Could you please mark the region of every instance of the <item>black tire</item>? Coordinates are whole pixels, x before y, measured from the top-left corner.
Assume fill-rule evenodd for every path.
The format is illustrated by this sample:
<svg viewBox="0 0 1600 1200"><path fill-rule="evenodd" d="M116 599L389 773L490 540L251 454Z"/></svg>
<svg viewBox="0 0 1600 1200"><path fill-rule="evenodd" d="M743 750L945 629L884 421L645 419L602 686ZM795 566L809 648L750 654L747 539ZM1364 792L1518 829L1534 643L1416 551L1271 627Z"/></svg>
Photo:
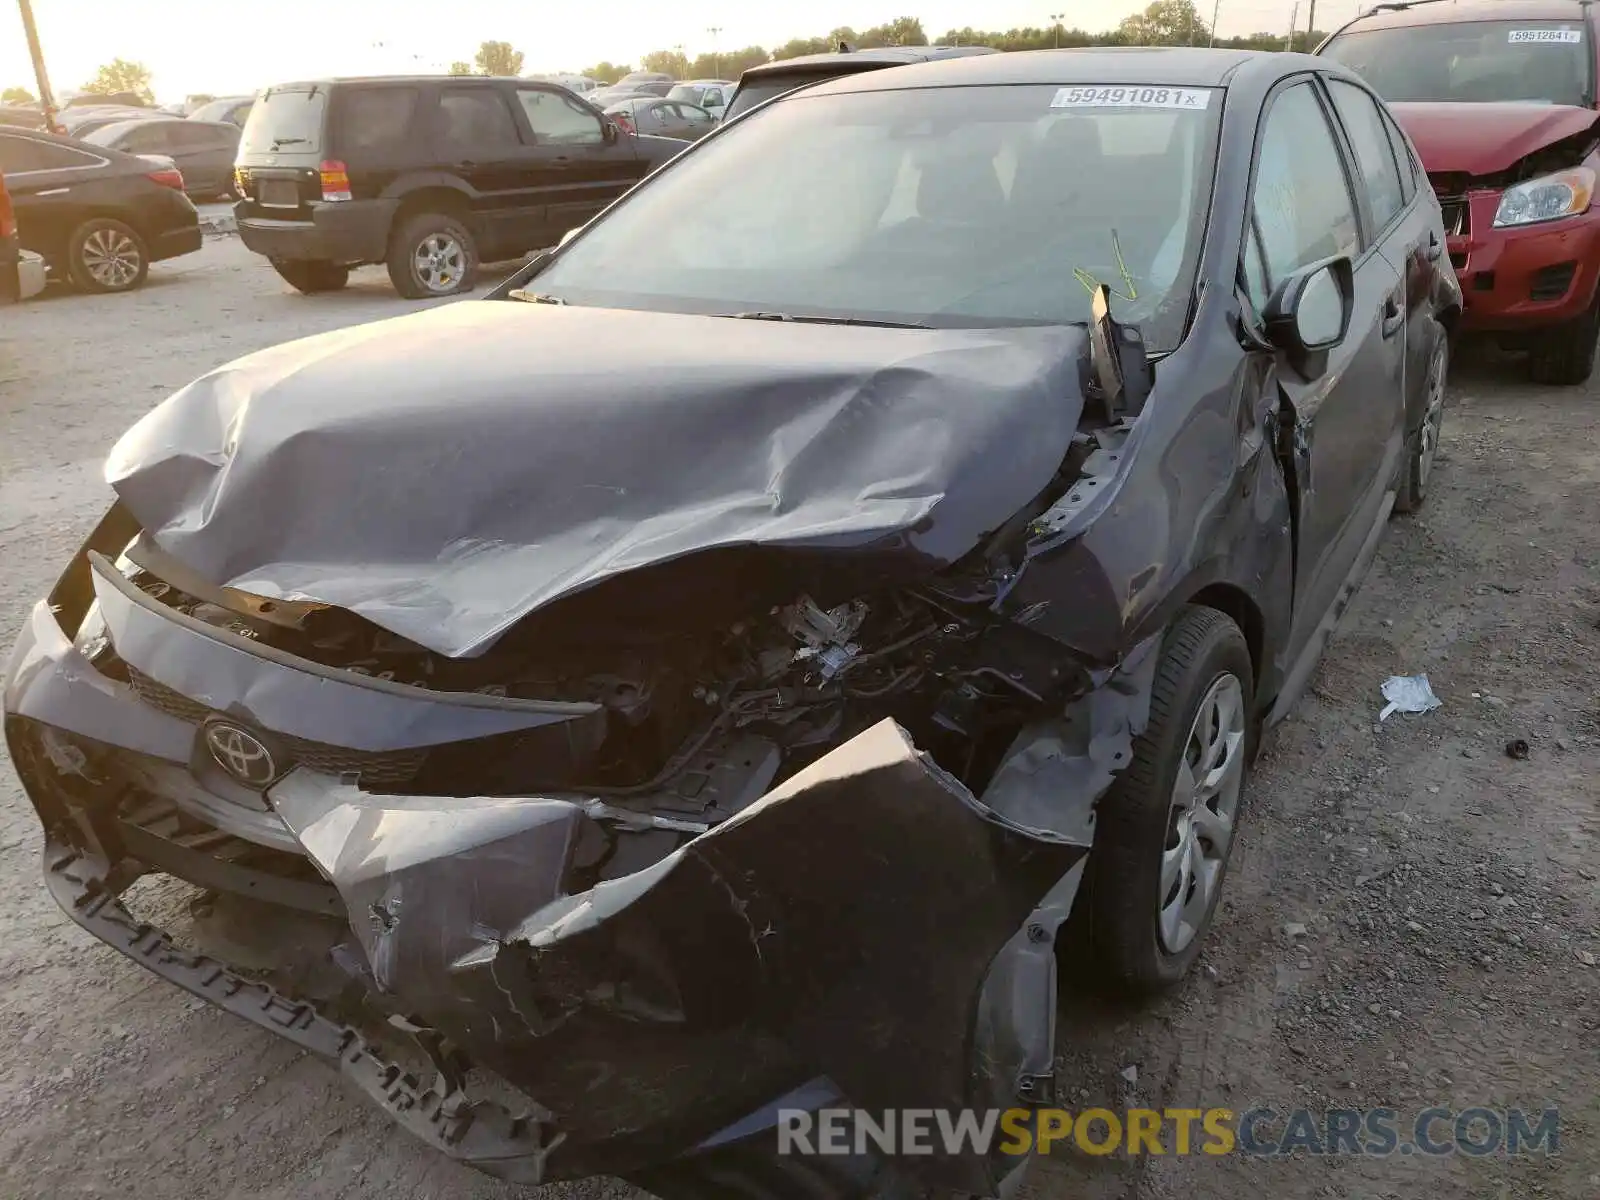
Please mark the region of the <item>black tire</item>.
<svg viewBox="0 0 1600 1200"><path fill-rule="evenodd" d="M144 241L132 227L114 218L94 218L81 224L70 234L67 245L67 272L74 285L85 292L114 293L129 291L143 283L148 274L149 256Z"/></svg>
<svg viewBox="0 0 1600 1200"><path fill-rule="evenodd" d="M311 294L340 290L346 286L350 271L349 266L321 260L290 260L273 258L269 260L276 271L288 283L302 293Z"/></svg>
<svg viewBox="0 0 1600 1200"><path fill-rule="evenodd" d="M1409 513L1420 509L1426 500L1442 425L1451 348L1450 341L1444 330L1439 328L1436 347L1429 361L1428 374L1425 384L1424 413L1415 443L1411 448L1403 472L1394 507L1395 513Z"/></svg>
<svg viewBox="0 0 1600 1200"><path fill-rule="evenodd" d="M413 215L402 223L391 238L386 264L393 286L402 297L413 299L433 298L470 291L478 262L477 249L471 233L459 219L444 213L428 212ZM422 260L429 256L431 246L434 266L424 268Z"/></svg>
<svg viewBox="0 0 1600 1200"><path fill-rule="evenodd" d="M1549 385L1568 386L1585 383L1594 371L1600 340L1600 291L1595 301L1582 315L1561 325L1535 334L1530 347L1529 374L1533 382Z"/></svg>
<svg viewBox="0 0 1600 1200"><path fill-rule="evenodd" d="M1165 634L1154 678L1148 727L1134 743L1132 763L1097 806L1097 826L1086 889L1089 943L1110 991L1141 997L1167 989L1181 980L1199 954L1223 888L1242 806L1234 798L1230 832L1214 877L1209 902L1192 923L1192 937L1176 949L1168 948L1161 931L1163 859L1174 836L1174 792L1180 761L1186 761L1197 713L1214 686L1228 693L1227 677L1236 681L1242 718L1242 737L1237 743L1238 796L1243 796L1254 737L1252 660L1241 630L1223 613L1209 608L1185 608Z"/></svg>

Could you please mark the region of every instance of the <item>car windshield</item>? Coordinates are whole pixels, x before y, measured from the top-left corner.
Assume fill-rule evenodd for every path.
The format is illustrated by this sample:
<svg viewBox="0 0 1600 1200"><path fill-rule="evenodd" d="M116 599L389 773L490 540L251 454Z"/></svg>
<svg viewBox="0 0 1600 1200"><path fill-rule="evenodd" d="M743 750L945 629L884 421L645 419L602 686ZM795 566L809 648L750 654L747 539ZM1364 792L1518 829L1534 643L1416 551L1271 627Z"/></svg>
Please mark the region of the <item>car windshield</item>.
<svg viewBox="0 0 1600 1200"><path fill-rule="evenodd" d="M628 197L567 247L529 287L559 302L694 313L782 315L945 327L1062 324L1089 321L1091 291L1107 283L1119 319L1141 323L1150 349L1171 349L1181 339L1209 200L1220 99L1211 90L1158 87L993 86L802 96L773 105L712 139Z"/></svg>
<svg viewBox="0 0 1600 1200"><path fill-rule="evenodd" d="M1585 20L1533 21L1509 20L1431 23L1419 26L1349 31L1337 36L1321 51L1361 75L1388 102L1535 102L1588 107L1593 95L1591 55Z"/></svg>
<svg viewBox="0 0 1600 1200"><path fill-rule="evenodd" d="M319 86L269 91L255 102L242 132L240 154L270 154L282 152L313 154L321 150L323 117L326 107L327 91Z"/></svg>
<svg viewBox="0 0 1600 1200"><path fill-rule="evenodd" d="M672 88L667 94L666 98L675 101L680 101L700 105L705 91L705 87L686 85L679 85Z"/></svg>

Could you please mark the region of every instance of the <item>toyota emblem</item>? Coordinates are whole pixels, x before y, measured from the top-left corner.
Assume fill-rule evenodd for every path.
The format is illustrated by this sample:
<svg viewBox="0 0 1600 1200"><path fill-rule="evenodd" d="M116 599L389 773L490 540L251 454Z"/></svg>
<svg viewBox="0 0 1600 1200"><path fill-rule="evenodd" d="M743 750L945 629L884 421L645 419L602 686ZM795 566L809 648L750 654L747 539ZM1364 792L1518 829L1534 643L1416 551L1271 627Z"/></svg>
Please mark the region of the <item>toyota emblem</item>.
<svg viewBox="0 0 1600 1200"><path fill-rule="evenodd" d="M213 722L205 728L205 741L210 754L219 766L237 781L252 788L264 788L277 778L278 768L270 750L259 737L243 727L225 722Z"/></svg>

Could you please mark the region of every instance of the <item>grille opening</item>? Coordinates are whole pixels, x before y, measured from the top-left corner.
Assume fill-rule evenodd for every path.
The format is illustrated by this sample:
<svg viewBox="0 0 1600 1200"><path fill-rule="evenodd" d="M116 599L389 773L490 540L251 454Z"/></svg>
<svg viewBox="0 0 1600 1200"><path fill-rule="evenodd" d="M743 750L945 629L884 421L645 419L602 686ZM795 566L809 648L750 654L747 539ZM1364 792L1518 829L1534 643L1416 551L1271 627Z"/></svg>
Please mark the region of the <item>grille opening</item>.
<svg viewBox="0 0 1600 1200"><path fill-rule="evenodd" d="M1575 260L1539 269L1534 274L1530 283L1529 298L1535 301L1555 301L1564 298L1570 289L1576 274L1577 264Z"/></svg>

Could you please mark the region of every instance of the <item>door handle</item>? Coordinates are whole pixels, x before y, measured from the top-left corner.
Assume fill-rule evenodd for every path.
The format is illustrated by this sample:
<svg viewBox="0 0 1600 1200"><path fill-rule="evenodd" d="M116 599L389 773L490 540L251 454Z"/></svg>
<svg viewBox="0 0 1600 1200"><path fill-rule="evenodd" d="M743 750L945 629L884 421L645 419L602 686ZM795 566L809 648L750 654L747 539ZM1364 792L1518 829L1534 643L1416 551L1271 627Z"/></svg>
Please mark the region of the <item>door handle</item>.
<svg viewBox="0 0 1600 1200"><path fill-rule="evenodd" d="M1431 262L1437 261L1441 257L1443 250L1443 245L1435 231L1429 231L1425 252L1427 260Z"/></svg>
<svg viewBox="0 0 1600 1200"><path fill-rule="evenodd" d="M1406 319L1406 314L1404 306L1396 296L1390 295L1385 299L1382 312L1382 333L1385 338L1392 337L1404 327Z"/></svg>

